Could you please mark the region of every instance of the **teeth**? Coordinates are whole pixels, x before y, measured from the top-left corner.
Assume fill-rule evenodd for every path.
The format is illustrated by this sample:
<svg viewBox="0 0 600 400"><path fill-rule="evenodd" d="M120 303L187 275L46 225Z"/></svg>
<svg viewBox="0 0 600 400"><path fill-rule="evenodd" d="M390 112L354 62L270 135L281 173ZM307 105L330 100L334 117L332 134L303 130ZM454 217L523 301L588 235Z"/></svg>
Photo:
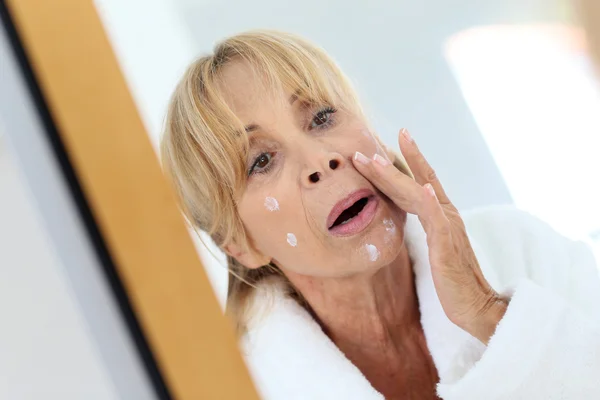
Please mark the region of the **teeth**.
<svg viewBox="0 0 600 400"><path fill-rule="evenodd" d="M342 222L340 225L343 225L349 222L349 221L354 217L350 218Z"/></svg>

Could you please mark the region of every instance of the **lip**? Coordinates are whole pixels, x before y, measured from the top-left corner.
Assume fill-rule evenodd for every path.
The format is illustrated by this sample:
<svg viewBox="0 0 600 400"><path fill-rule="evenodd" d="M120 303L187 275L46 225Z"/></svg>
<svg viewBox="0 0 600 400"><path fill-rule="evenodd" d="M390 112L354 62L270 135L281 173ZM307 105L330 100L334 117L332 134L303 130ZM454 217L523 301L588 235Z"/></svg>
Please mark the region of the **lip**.
<svg viewBox="0 0 600 400"><path fill-rule="evenodd" d="M335 204L330 213L327 219L327 223L326 227L331 235L338 236L352 236L362 231L370 224L374 217L378 208L379 200L373 191L369 189L360 189L351 193L346 197ZM349 222L343 225L339 225L330 229L329 228L343 212L357 201L364 197L368 197L368 202L360 212Z"/></svg>

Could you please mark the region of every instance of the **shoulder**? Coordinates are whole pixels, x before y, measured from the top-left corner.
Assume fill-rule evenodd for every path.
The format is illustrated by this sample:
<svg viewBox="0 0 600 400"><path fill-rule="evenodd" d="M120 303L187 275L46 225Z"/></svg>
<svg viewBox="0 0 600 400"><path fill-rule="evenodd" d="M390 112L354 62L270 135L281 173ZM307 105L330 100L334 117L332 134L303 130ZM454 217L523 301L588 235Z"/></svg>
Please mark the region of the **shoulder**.
<svg viewBox="0 0 600 400"><path fill-rule="evenodd" d="M589 244L568 238L555 230L548 223L529 213L512 206L490 206L462 213L463 220L484 274L492 276L491 283L497 290L510 292L510 288L516 286L519 280L526 278L565 297L578 301L589 302L591 297L599 299L600 279L596 260Z"/></svg>

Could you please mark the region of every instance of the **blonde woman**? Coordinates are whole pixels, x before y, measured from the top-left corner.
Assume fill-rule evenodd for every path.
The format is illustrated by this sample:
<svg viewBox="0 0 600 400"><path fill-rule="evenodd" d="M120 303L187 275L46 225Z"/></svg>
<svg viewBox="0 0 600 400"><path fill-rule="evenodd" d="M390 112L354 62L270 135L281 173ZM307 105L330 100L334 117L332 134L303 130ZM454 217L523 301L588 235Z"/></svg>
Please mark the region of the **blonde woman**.
<svg viewBox="0 0 600 400"><path fill-rule="evenodd" d="M177 192L184 213L194 226L207 232L228 255L230 274L227 309L239 333L245 356L259 390L265 399L287 400L294 399L569 399L600 398L600 284L594 258L585 244L566 239L532 216L514 209L497 207L460 215L407 130L401 130L398 141L403 158L380 153L373 132L347 79L323 50L293 35L270 31L253 31L226 39L215 47L214 53L191 64L172 96L161 149L164 167Z"/></svg>

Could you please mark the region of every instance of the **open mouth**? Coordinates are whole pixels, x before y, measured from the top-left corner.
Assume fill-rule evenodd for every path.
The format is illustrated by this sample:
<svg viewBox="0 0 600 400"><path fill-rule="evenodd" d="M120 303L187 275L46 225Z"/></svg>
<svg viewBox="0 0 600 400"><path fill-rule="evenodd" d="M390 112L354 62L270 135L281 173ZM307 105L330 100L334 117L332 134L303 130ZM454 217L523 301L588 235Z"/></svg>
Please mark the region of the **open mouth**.
<svg viewBox="0 0 600 400"><path fill-rule="evenodd" d="M337 236L349 236L357 234L366 228L372 221L378 208L379 200L373 191L368 189L360 189L351 193L346 197L334 205L327 219L327 228L330 234Z"/></svg>
<svg viewBox="0 0 600 400"><path fill-rule="evenodd" d="M330 229L340 225L344 225L348 223L361 212L369 201L368 197L362 197L348 208L344 210L329 228Z"/></svg>

